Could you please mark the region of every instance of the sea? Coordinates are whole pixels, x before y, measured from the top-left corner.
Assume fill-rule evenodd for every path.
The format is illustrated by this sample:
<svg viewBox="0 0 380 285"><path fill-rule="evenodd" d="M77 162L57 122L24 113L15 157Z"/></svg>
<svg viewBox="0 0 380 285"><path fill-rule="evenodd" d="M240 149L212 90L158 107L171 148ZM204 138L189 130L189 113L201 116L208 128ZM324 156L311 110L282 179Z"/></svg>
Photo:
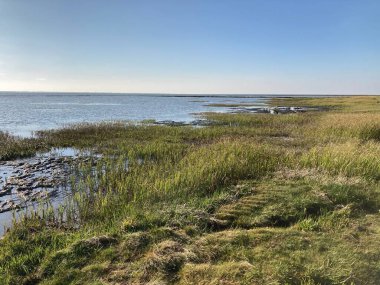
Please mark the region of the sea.
<svg viewBox="0 0 380 285"><path fill-rule="evenodd" d="M227 107L213 107L209 104L235 104L239 103L252 104L252 106L264 106L267 99L264 95L214 95L146 94L84 93L49 93L27 92L0 92L0 131L23 137L33 136L34 132L40 130L56 129L71 125L85 122L118 121L132 121L136 122L151 119L159 121L168 120L174 121L189 122L196 119L197 114L204 112L227 112L231 109Z"/></svg>

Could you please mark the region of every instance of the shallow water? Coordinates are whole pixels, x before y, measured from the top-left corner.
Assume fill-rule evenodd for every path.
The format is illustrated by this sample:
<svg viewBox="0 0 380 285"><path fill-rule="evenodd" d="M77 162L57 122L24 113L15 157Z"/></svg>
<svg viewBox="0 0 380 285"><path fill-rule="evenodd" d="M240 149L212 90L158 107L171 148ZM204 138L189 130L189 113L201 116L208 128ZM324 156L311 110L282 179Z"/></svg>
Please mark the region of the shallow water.
<svg viewBox="0 0 380 285"><path fill-rule="evenodd" d="M20 93L0 92L0 131L6 131L19 136L30 136L33 131L59 128L68 124L87 122L112 121L126 120L139 121L148 119L181 121L188 122L195 119L194 113L213 111L223 112L228 110L228 108L206 106L213 103L248 103L254 106L262 106L266 99L261 98L246 98L246 96L229 97L197 96L192 97L160 95L107 94L63 93Z"/></svg>
<svg viewBox="0 0 380 285"><path fill-rule="evenodd" d="M55 148L48 152L39 153L34 157L5 162L1 162L0 167L0 236L4 234L5 228L10 226L14 215L17 217L24 213L30 209L36 209L39 205L48 203L55 208L62 204L66 197L71 194L69 181L74 169L75 163L86 159L90 156L95 159L100 157L88 151L82 152L72 148Z"/></svg>

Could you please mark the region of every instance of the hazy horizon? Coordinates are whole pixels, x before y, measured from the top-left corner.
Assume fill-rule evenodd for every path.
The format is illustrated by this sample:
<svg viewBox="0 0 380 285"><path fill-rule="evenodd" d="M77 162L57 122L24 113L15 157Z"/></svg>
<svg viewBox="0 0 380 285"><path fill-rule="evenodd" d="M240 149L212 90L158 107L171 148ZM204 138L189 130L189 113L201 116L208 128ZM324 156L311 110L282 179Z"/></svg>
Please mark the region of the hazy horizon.
<svg viewBox="0 0 380 285"><path fill-rule="evenodd" d="M18 93L21 95L30 94L34 94L38 95L43 94L49 95L60 94L87 95L108 95L130 95L134 96L138 95L149 96L159 96L178 97L176 96L193 97L224 96L229 97L233 96L252 97L271 97L284 96L297 97L308 96L312 97L325 96L380 96L380 94L348 94L338 93L334 94L322 93L316 94L318 93L169 93L147 92L118 92L96 91L44 91L12 90L0 90L0 95L3 95L7 93Z"/></svg>
<svg viewBox="0 0 380 285"><path fill-rule="evenodd" d="M356 1L352 0L290 1L271 0L267 1L197 0L186 2L170 0L117 1L85 0L80 1L18 0L0 0L0 90L19 92L139 93L200 95L204 94L225 95L231 94L254 95L380 95L380 2L375 0Z"/></svg>

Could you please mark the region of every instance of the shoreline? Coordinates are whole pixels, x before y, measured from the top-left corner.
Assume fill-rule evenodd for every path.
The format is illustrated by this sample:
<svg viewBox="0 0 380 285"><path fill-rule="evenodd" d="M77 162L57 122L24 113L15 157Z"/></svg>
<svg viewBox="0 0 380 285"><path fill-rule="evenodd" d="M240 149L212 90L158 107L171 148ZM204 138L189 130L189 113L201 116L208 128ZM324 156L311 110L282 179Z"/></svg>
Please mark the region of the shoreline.
<svg viewBox="0 0 380 285"><path fill-rule="evenodd" d="M38 283L42 282L61 284L71 282L92 284L101 280L110 284L155 282L181 284L205 284L217 280L233 283L263 284L291 282L316 284L323 279L334 285L350 279L376 285L380 271L380 263L371 257L379 255L380 202L380 97L368 97L271 99L270 106L284 106L285 114L255 113L204 113L202 119L214 123L204 127L171 126L171 121L155 126L152 121L140 126L118 123L82 124L55 130L42 131L35 139L20 139L0 135L0 156L14 157L18 155L30 156L39 151L47 151L53 148L73 148L84 151L91 149L88 164L80 158L71 185L74 195L70 195L62 207L49 206L19 220L0 240L0 274L9 284ZM25 171L32 175L56 162L48 159L15 165L17 174L23 178ZM292 106L308 107L311 111L291 110ZM23 185L26 180L13 179Z"/></svg>

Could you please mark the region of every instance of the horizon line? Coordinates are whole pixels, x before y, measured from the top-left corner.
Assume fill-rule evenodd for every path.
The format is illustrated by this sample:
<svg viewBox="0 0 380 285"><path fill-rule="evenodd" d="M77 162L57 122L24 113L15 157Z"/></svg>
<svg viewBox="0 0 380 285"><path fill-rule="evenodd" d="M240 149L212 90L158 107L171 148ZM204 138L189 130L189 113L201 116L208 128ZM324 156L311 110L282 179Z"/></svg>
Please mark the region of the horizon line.
<svg viewBox="0 0 380 285"><path fill-rule="evenodd" d="M100 91L22 91L18 91L0 90L0 93L45 93L68 94L104 94L127 95L162 95L173 96L177 95L192 96L212 96L210 95L219 96L229 96L233 95L238 96L304 96L302 95L309 96L380 96L380 93L376 94L359 93L355 94L331 93L191 93L161 92L122 92Z"/></svg>

